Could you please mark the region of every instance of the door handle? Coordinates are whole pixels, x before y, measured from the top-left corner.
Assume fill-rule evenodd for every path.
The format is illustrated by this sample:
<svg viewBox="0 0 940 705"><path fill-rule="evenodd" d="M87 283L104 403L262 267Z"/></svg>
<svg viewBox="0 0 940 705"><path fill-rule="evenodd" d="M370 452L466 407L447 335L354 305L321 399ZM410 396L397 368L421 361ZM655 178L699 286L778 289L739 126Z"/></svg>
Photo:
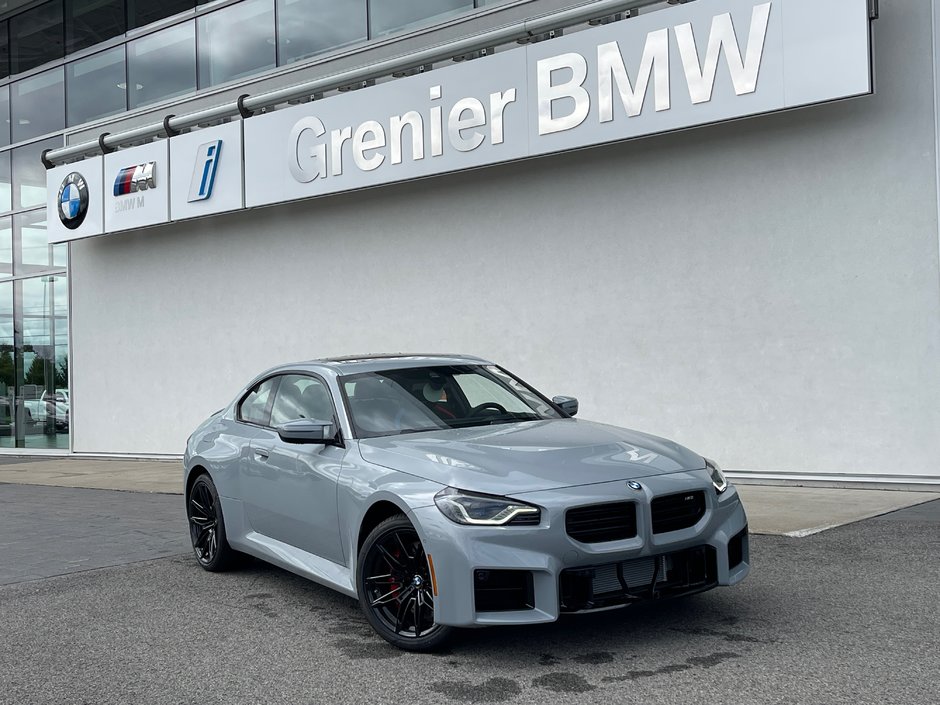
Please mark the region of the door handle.
<svg viewBox="0 0 940 705"><path fill-rule="evenodd" d="M256 448L253 449L256 456L261 459L268 459L269 455L268 451L261 449Z"/></svg>

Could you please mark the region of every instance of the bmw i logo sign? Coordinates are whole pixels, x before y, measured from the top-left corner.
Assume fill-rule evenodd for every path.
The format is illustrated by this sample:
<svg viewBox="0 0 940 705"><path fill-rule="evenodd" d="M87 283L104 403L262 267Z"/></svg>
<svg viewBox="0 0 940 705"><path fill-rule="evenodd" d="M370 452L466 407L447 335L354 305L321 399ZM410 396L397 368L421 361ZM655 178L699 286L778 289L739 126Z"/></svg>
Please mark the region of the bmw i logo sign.
<svg viewBox="0 0 940 705"><path fill-rule="evenodd" d="M633 481L628 481L627 484L629 488L635 491L640 491L642 490L642 486L639 482Z"/></svg>
<svg viewBox="0 0 940 705"><path fill-rule="evenodd" d="M58 192L58 214L61 222L68 229L77 229L83 223L88 209L89 199L87 183L83 176L75 171L65 177Z"/></svg>

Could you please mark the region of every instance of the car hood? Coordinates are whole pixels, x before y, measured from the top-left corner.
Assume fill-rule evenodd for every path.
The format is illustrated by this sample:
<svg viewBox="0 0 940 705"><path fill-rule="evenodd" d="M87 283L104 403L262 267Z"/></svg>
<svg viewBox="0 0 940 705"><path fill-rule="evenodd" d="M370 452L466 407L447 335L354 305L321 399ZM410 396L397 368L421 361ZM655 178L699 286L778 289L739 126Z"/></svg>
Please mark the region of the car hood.
<svg viewBox="0 0 940 705"><path fill-rule="evenodd" d="M446 485L466 490L503 495L646 477L705 468L702 457L671 441L635 431L576 419L559 419L458 429L366 439L359 441L361 455L366 461Z"/></svg>

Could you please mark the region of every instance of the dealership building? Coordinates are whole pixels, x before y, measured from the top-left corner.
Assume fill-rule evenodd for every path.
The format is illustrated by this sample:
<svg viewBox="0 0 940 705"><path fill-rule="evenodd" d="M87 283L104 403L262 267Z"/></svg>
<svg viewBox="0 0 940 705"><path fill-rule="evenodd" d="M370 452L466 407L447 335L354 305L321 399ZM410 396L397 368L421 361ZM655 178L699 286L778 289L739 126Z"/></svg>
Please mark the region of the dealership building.
<svg viewBox="0 0 940 705"><path fill-rule="evenodd" d="M940 65L938 2L904 3L867 0L617 0L226 0L145 4L135 0L10 2L0 10L0 392L0 453L178 458L195 424L226 403L258 372L282 362L369 352L460 352L493 359L549 395L577 395L583 417L663 435L707 455L741 478L928 486L940 484L940 217L937 69Z"/></svg>

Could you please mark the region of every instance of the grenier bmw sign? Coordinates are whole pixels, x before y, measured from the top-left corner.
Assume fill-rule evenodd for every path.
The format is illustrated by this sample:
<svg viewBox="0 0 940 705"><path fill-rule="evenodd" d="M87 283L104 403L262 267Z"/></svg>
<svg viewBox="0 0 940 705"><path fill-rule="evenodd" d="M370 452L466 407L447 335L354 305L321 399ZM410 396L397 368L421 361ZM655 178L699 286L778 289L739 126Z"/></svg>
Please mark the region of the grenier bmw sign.
<svg viewBox="0 0 940 705"><path fill-rule="evenodd" d="M153 191L169 196L168 210L148 224L312 197L591 146L866 94L871 91L868 0L698 0L688 3L370 87L161 140L169 167L169 187ZM70 230L57 220L50 221L49 240L55 242L124 228L105 221L103 230ZM141 164L151 160L132 153L157 146L152 144L106 155L106 163ZM64 166L49 171L50 205L64 177L75 168ZM83 170L93 200L98 182ZM106 165L103 183L116 178ZM222 139L225 147L211 150ZM157 170L167 173L157 158Z"/></svg>
<svg viewBox="0 0 940 705"><path fill-rule="evenodd" d="M871 89L868 4L865 0L699 0L391 82L251 118L245 121L246 205L258 206L405 180L660 133L869 93Z"/></svg>

